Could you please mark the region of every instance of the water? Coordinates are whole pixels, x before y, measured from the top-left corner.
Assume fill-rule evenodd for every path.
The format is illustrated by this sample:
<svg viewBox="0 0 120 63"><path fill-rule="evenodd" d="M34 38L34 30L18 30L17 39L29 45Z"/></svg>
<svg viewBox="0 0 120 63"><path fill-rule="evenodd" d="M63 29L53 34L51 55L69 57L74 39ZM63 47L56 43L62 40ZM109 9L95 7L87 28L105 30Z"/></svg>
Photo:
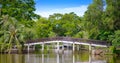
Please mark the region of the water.
<svg viewBox="0 0 120 63"><path fill-rule="evenodd" d="M74 54L70 51L64 51L64 54L60 53L59 54L57 53L51 52L53 53L43 54L0 54L0 63L120 63L120 58L118 57L114 57L111 55L89 55L89 53L87 52L75 52Z"/></svg>

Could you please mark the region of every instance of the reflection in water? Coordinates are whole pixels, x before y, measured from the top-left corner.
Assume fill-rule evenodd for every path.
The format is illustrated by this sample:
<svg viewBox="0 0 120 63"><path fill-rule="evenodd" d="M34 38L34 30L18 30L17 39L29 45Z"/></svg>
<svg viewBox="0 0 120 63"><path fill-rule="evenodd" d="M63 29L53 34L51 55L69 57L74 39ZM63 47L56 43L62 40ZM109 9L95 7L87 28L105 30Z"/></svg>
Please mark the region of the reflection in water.
<svg viewBox="0 0 120 63"><path fill-rule="evenodd" d="M44 63L44 54L42 54L42 63Z"/></svg>
<svg viewBox="0 0 120 63"><path fill-rule="evenodd" d="M57 56L57 63L61 63L59 61L59 57L60 57L58 53Z"/></svg>
<svg viewBox="0 0 120 63"><path fill-rule="evenodd" d="M93 55L89 55L89 53L84 52L82 53L77 53L73 54L71 53L67 53L61 54L63 53L59 54L57 53L43 54L0 54L0 63L115 63L120 62L120 58L113 58L113 56L105 56Z"/></svg>
<svg viewBox="0 0 120 63"><path fill-rule="evenodd" d="M89 63L91 63L92 62L91 57L91 55L89 55Z"/></svg>
<svg viewBox="0 0 120 63"><path fill-rule="evenodd" d="M75 57L73 53L73 63L75 63Z"/></svg>
<svg viewBox="0 0 120 63"><path fill-rule="evenodd" d="M28 52L27 57L27 63L29 63L29 59L30 57Z"/></svg>

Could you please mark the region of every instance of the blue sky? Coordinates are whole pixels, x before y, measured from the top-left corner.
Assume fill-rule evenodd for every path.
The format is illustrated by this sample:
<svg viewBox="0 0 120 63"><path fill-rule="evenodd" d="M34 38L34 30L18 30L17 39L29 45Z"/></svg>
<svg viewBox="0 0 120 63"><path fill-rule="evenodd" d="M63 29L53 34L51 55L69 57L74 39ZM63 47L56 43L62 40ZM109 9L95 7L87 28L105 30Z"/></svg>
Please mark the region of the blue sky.
<svg viewBox="0 0 120 63"><path fill-rule="evenodd" d="M36 9L35 13L42 16L43 17L49 17L49 15L51 15L55 13L59 13L63 14L67 13L74 12L79 16L83 16L84 13L87 9L88 5L92 3L92 0L35 0L36 4L36 6L35 4Z"/></svg>

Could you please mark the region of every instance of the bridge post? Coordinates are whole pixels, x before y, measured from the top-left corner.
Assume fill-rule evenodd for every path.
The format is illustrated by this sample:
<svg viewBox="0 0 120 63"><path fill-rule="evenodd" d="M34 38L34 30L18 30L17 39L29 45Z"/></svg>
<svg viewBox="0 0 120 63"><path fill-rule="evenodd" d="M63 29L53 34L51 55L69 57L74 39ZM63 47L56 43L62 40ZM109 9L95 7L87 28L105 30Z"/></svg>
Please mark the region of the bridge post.
<svg viewBox="0 0 120 63"><path fill-rule="evenodd" d="M92 47L90 43L89 48L89 53L92 53Z"/></svg>
<svg viewBox="0 0 120 63"><path fill-rule="evenodd" d="M28 49L27 47L28 53L29 53L30 48L29 50L30 45L28 43Z"/></svg>
<svg viewBox="0 0 120 63"><path fill-rule="evenodd" d="M33 49L35 52L35 45L33 45Z"/></svg>
<svg viewBox="0 0 120 63"><path fill-rule="evenodd" d="M77 50L79 51L80 47L79 48L79 43L77 46Z"/></svg>
<svg viewBox="0 0 120 63"><path fill-rule="evenodd" d="M62 53L64 53L64 43L62 43Z"/></svg>
<svg viewBox="0 0 120 63"><path fill-rule="evenodd" d="M44 50L44 41L42 44L42 53Z"/></svg>
<svg viewBox="0 0 120 63"><path fill-rule="evenodd" d="M75 50L75 45L73 41L73 53Z"/></svg>
<svg viewBox="0 0 120 63"><path fill-rule="evenodd" d="M59 52L59 42L57 42L57 52Z"/></svg>
<svg viewBox="0 0 120 63"><path fill-rule="evenodd" d="M49 45L47 45L47 50L49 54Z"/></svg>

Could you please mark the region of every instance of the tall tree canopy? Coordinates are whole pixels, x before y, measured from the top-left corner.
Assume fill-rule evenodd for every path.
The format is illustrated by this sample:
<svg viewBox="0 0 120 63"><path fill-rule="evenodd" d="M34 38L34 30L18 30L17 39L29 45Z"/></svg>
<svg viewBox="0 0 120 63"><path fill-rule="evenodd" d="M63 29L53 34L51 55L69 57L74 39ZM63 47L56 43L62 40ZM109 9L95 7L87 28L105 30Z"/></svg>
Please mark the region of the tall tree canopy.
<svg viewBox="0 0 120 63"><path fill-rule="evenodd" d="M84 30L85 28L86 32L90 32L87 34L89 34L89 38L96 39L99 33L99 29L103 28L102 27L102 17L103 11L104 1L102 0L93 0L93 3L88 6L88 10L85 12L84 17Z"/></svg>
<svg viewBox="0 0 120 63"><path fill-rule="evenodd" d="M26 20L30 20L35 19L40 17L38 15L34 13L35 9L35 4L34 0L0 0L0 6L2 7L1 10L1 15L6 15L6 14L17 19L18 20L22 20L20 19L24 20L22 19Z"/></svg>
<svg viewBox="0 0 120 63"><path fill-rule="evenodd" d="M106 25L110 28L108 29L115 30L119 30L120 28L120 0L106 0L107 7L105 13L105 19Z"/></svg>

